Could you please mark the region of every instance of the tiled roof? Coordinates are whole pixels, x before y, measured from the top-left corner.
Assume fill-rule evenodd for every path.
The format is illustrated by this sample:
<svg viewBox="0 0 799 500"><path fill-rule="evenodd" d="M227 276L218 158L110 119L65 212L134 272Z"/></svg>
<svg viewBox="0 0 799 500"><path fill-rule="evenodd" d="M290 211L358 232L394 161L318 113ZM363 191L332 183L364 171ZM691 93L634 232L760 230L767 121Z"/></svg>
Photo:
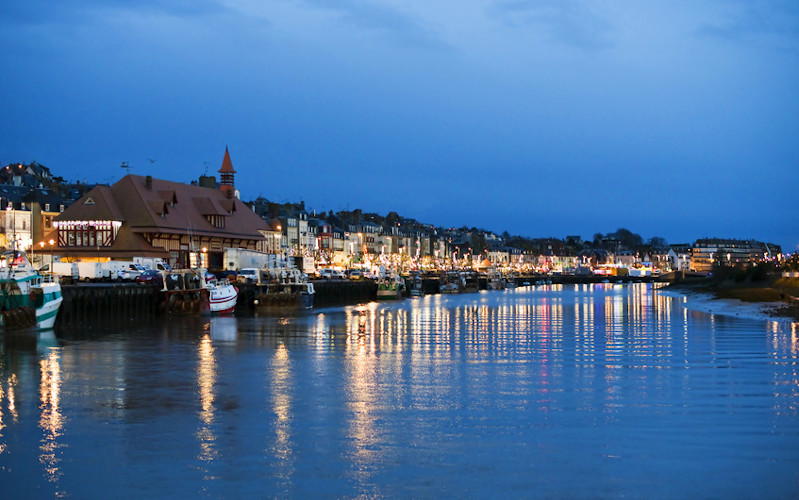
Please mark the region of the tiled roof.
<svg viewBox="0 0 799 500"><path fill-rule="evenodd" d="M223 191L153 178L148 189L146 177L135 175L127 175L110 187L98 186L90 191L56 218L60 221L75 220L122 220L130 230L138 233L149 232L217 236L259 240L264 239L259 231L269 230L267 223L246 207L240 200L227 198ZM224 228L214 227L206 216L222 216L225 221Z"/></svg>
<svg viewBox="0 0 799 500"><path fill-rule="evenodd" d="M218 172L223 173L237 173L233 168L227 146L226 149L221 168Z"/></svg>

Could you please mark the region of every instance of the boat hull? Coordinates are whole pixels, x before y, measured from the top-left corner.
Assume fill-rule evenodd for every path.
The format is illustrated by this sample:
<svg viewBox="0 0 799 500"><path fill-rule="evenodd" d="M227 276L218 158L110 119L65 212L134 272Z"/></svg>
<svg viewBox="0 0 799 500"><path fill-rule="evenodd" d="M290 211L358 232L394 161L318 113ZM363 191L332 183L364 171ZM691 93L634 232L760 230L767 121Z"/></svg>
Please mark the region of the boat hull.
<svg viewBox="0 0 799 500"><path fill-rule="evenodd" d="M315 292L306 290L308 286L303 286L303 290L285 290L285 287L278 287L284 290L276 290L267 286L262 288L255 293L254 304L256 309L261 312L274 311L308 310L313 308L314 302Z"/></svg>
<svg viewBox="0 0 799 500"><path fill-rule="evenodd" d="M212 315L218 315L233 314L237 303L238 293L238 288L228 284L214 288L210 290L210 295L208 313Z"/></svg>
<svg viewBox="0 0 799 500"><path fill-rule="evenodd" d="M402 298L402 292L398 289L378 289L377 294L377 299L382 300L397 300Z"/></svg>
<svg viewBox="0 0 799 500"><path fill-rule="evenodd" d="M30 329L45 330L54 328L58 312L63 301L60 285L56 282L44 281L40 276L35 276L30 280L21 280L16 283L18 290L10 295L9 300L2 302L13 304L13 307L0 311L0 326L3 330Z"/></svg>

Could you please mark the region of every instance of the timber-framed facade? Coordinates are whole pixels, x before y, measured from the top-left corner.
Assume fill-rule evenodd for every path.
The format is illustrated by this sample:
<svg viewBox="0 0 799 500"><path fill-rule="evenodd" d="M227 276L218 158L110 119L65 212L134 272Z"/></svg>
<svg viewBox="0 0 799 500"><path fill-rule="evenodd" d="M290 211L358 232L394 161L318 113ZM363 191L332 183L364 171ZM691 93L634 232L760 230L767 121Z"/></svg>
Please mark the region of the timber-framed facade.
<svg viewBox="0 0 799 500"><path fill-rule="evenodd" d="M47 253L80 260L131 260L137 258L161 258L173 266L201 266L213 270L223 268L223 255L226 248L244 248L266 252L270 226L243 203L233 196L233 190L216 189L128 174L112 186L97 186L55 218L53 232L46 236L57 242Z"/></svg>

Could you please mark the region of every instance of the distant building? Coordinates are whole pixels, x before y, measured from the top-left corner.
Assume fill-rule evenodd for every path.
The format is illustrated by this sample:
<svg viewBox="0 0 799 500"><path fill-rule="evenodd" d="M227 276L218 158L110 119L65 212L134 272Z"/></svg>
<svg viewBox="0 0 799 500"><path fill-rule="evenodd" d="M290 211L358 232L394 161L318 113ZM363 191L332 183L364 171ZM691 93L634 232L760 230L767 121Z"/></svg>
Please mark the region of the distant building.
<svg viewBox="0 0 799 500"><path fill-rule="evenodd" d="M768 244L754 240L745 240L714 238L698 239L691 248L691 268L700 272L710 272L715 265L731 266L773 259L780 253L779 246Z"/></svg>
<svg viewBox="0 0 799 500"><path fill-rule="evenodd" d="M673 244L675 245L670 245L668 255L670 262L671 269L679 271L686 271L692 269L691 252L691 244Z"/></svg>

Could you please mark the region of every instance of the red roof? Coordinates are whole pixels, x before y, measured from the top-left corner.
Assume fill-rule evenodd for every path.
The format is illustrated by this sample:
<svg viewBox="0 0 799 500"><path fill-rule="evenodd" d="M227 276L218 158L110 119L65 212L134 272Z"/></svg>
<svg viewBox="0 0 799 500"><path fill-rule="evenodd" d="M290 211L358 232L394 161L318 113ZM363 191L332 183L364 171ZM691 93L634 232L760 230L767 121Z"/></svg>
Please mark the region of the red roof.
<svg viewBox="0 0 799 500"><path fill-rule="evenodd" d="M218 172L223 173L237 173L233 168L227 146L226 149L221 168Z"/></svg>

